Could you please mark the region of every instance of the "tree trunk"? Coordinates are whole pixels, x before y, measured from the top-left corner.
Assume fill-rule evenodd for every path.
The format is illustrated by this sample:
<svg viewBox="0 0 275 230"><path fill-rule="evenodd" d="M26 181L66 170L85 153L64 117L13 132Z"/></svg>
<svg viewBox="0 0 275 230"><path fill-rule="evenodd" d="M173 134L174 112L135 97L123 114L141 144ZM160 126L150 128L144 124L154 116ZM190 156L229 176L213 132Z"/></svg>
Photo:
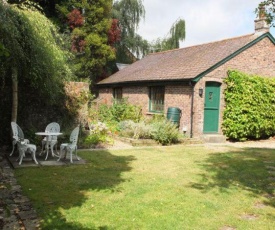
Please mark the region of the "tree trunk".
<svg viewBox="0 0 275 230"><path fill-rule="evenodd" d="M12 97L12 107L11 120L12 122L16 122L17 120L18 101L18 71L16 67L12 67Z"/></svg>

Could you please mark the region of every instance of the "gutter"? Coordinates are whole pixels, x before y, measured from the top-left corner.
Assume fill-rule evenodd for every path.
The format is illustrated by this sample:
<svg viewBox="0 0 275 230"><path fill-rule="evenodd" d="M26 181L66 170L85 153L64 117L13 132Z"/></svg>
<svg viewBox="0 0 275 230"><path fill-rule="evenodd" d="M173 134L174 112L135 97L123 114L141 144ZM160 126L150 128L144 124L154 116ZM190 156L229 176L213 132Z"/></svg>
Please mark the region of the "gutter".
<svg viewBox="0 0 275 230"><path fill-rule="evenodd" d="M149 86L147 85L154 86L167 84L171 85L186 84L187 86L191 79L190 78L188 79L178 79L164 80L160 79L156 80L152 80L134 81L121 82L109 83L97 83L96 86L98 88L113 87L132 86L138 86L136 85L143 86Z"/></svg>

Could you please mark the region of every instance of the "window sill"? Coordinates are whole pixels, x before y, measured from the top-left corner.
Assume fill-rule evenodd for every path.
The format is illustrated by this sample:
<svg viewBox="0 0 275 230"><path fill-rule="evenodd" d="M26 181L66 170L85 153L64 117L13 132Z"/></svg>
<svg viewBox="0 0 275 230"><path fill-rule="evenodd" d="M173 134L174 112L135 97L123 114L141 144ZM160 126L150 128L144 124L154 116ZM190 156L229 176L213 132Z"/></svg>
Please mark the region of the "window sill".
<svg viewBox="0 0 275 230"><path fill-rule="evenodd" d="M164 115L164 113L162 112L146 112L146 115Z"/></svg>

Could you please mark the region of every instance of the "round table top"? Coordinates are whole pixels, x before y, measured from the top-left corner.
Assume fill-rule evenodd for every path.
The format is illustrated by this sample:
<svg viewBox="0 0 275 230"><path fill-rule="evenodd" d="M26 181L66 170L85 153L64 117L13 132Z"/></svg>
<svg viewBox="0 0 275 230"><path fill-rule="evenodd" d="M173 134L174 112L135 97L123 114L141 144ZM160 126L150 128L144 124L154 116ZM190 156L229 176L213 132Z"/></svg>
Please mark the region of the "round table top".
<svg viewBox="0 0 275 230"><path fill-rule="evenodd" d="M38 135L49 136L54 136L61 135L64 133L56 132L37 132L34 134Z"/></svg>

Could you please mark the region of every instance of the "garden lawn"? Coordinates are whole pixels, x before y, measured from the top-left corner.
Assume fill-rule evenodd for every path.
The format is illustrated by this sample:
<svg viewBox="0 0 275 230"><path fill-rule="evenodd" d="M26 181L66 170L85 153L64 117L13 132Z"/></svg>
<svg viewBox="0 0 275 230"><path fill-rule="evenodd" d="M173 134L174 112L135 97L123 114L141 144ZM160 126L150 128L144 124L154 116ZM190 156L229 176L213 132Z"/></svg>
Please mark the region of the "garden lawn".
<svg viewBox="0 0 275 230"><path fill-rule="evenodd" d="M79 155L88 161L87 165L74 165L58 167L22 168L15 170L16 177L23 190L24 194L30 198L42 221L42 229L107 229L128 229L164 230L189 229L250 229L261 230L274 229L275 223L275 200L274 196L275 160L274 149L233 149L216 147L211 149L204 147L169 146L171 147L135 148L126 150L80 151Z"/></svg>

